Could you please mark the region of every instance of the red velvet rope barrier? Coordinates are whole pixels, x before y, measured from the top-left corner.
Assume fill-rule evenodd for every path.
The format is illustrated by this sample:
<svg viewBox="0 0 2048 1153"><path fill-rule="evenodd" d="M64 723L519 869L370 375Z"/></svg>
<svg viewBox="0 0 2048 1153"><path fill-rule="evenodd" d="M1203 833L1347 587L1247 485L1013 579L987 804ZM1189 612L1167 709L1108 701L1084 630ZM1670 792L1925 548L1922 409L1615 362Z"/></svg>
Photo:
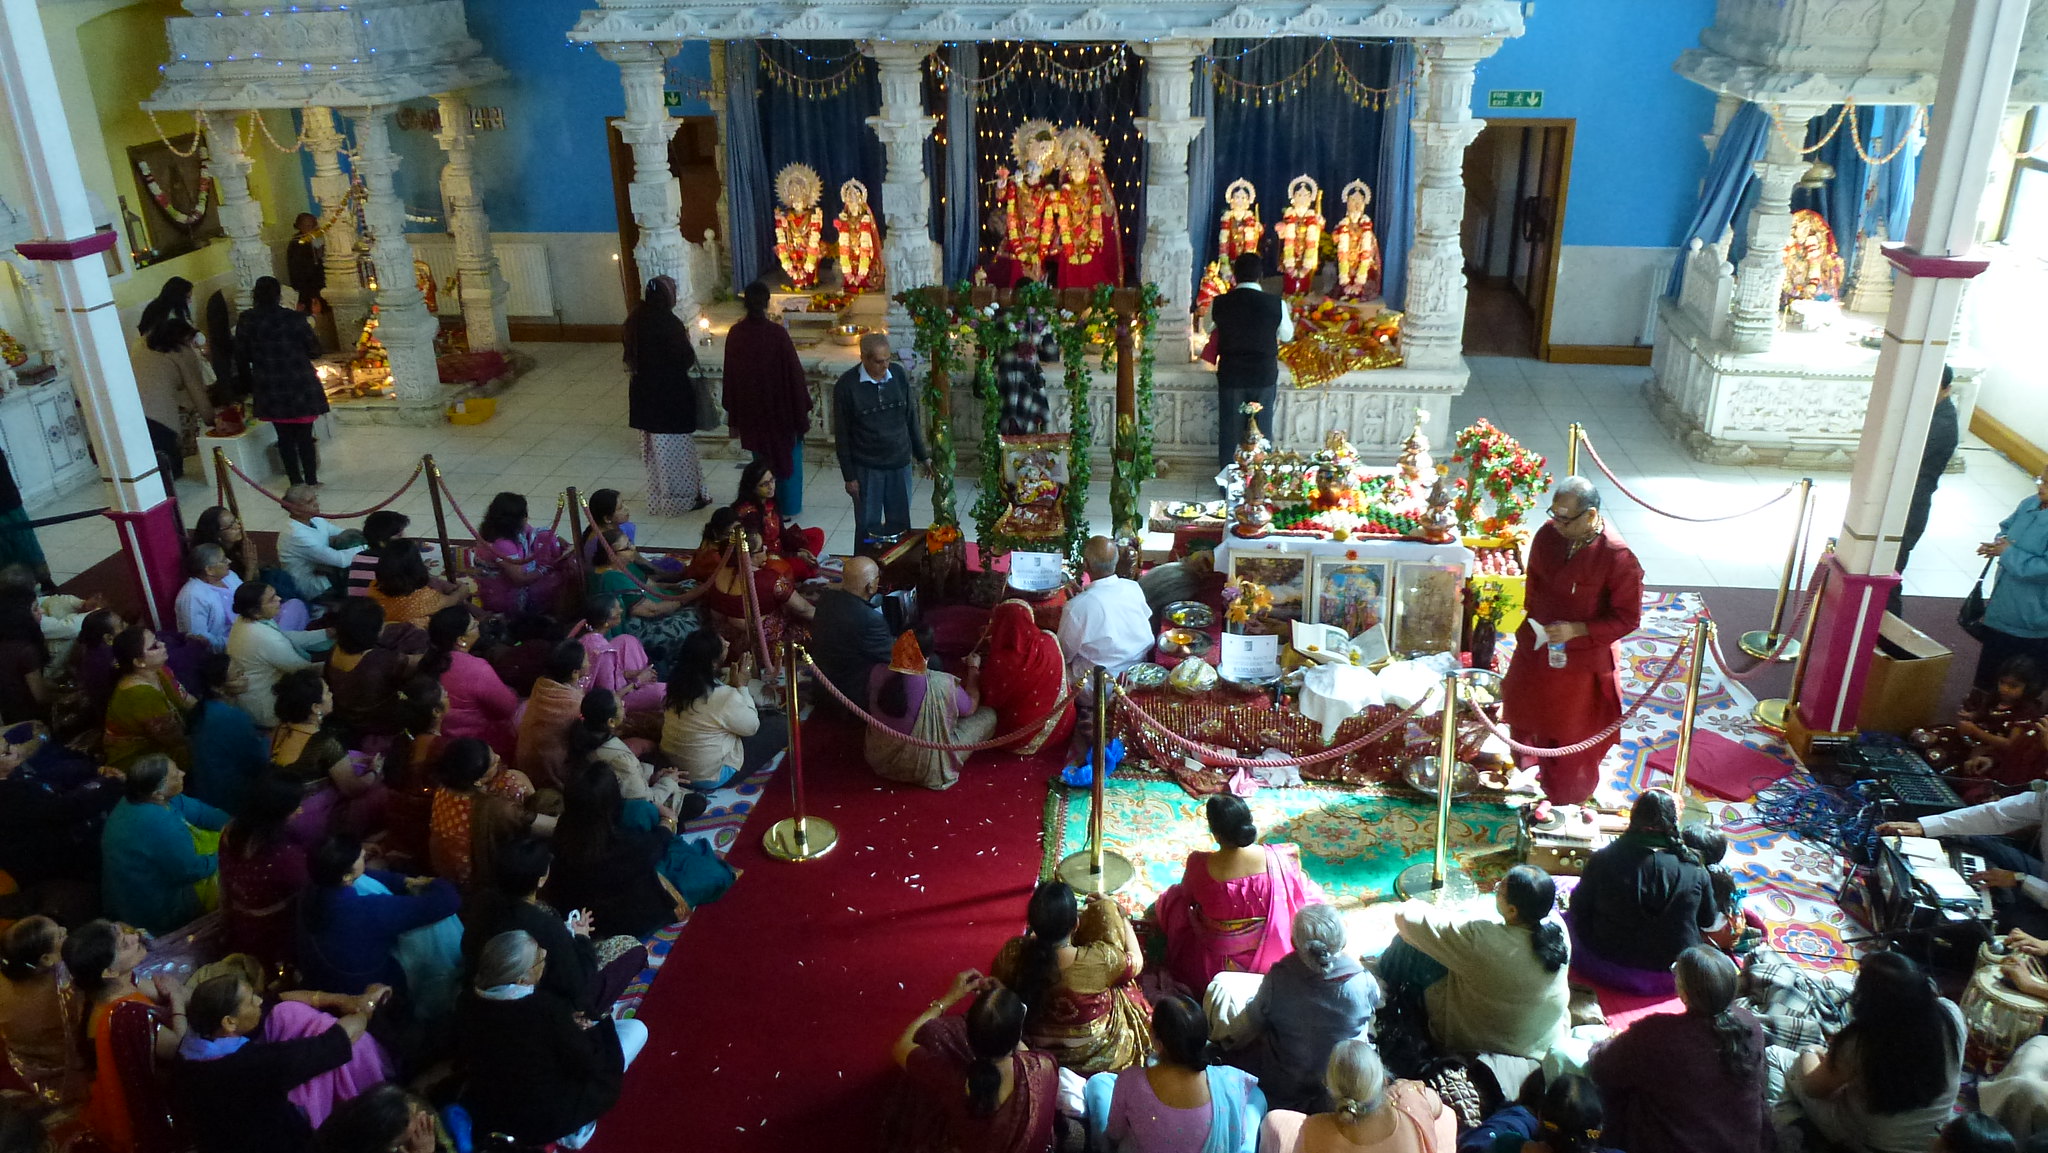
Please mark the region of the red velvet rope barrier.
<svg viewBox="0 0 2048 1153"><path fill-rule="evenodd" d="M1228 767L1251 768L1263 766L1302 767L1348 756L1384 739L1415 716L1421 708L1420 702L1401 712L1379 728L1342 746L1295 758L1247 758L1194 741L1179 734L1149 714L1119 684L1114 691L1122 706L1141 722L1172 742L1194 753L1205 762Z"/></svg>
<svg viewBox="0 0 2048 1153"><path fill-rule="evenodd" d="M1513 751L1542 758L1551 758L1571 755L1591 749L1613 736L1667 684L1681 667L1681 659L1692 643L1689 637L1680 643L1680 649L1665 664L1657 680L1611 725L1592 736L1574 744L1556 748L1546 748L1527 745L1515 740L1480 709L1468 699L1466 706L1488 732L1506 742Z"/></svg>
<svg viewBox="0 0 2048 1153"><path fill-rule="evenodd" d="M649 597L665 601L681 601L684 595L665 593L643 582L622 562L603 531L593 533L605 554L610 558L613 569L624 574L631 583ZM731 558L735 544L729 546L719 564L721 569ZM582 502L581 508L586 519L591 516L587 502Z"/></svg>
<svg viewBox="0 0 2048 1153"><path fill-rule="evenodd" d="M436 484L461 523L470 533L475 545L471 554L485 560L487 564L519 566L535 562L531 555L507 557L489 551L489 545L459 506L452 492L448 488L437 464L433 470L432 481ZM553 535L558 528L565 511L566 497L558 493L557 510L554 520L547 531ZM551 571L565 561L574 557L577 551L572 548L553 563L539 563L542 571Z"/></svg>
<svg viewBox="0 0 2048 1153"><path fill-rule="evenodd" d="M330 513L323 511L320 515L329 519L355 519L363 517L387 507L407 492L419 478L426 465L422 461L403 485L395 492L377 504L359 511ZM281 507L290 508L282 497L267 490L232 461L223 456L222 461L229 472L238 477L258 493ZM220 480L221 490L220 503L225 504L225 475Z"/></svg>
<svg viewBox="0 0 2048 1153"><path fill-rule="evenodd" d="M1578 435L1596 466L1617 489L1634 502L1651 511L1672 519L1694 523L1711 523L1743 518L1762 511L1783 500L1799 488L1798 482L1788 485L1786 489L1759 505L1743 511L1722 516L1700 517L1676 513L1657 507L1629 489L1604 462L1588 436L1582 430Z"/></svg>
<svg viewBox="0 0 2048 1153"><path fill-rule="evenodd" d="M816 679L839 702L868 726L886 731L892 738L917 747L936 751L969 753L1008 746L1038 732L1073 699L1073 687L1063 681L1061 696L1043 717L1012 732L970 745L955 745L926 741L900 732L867 712L844 695L818 667L806 649L798 645L799 659L816 674Z"/></svg>

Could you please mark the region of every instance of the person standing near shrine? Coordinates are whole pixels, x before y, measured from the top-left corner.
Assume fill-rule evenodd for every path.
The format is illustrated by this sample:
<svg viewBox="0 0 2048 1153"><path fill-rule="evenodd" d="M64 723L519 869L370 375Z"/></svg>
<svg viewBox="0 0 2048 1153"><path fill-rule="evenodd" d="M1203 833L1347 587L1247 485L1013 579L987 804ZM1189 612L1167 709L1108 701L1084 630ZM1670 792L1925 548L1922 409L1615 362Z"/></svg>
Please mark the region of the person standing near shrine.
<svg viewBox="0 0 2048 1153"><path fill-rule="evenodd" d="M1546 522L1531 540L1527 566L1527 619L1517 632L1517 644L1503 688L1504 715L1517 742L1545 748L1568 747L1610 729L1622 714L1613 646L1640 626L1643 569L1634 554L1605 521L1598 488L1576 475L1557 484ZM1603 755L1619 740L1615 730L1588 749L1540 760L1542 792L1554 804L1584 804L1593 796Z"/></svg>
<svg viewBox="0 0 2048 1153"><path fill-rule="evenodd" d="M318 314L325 311L324 291L326 280L321 228L318 217L311 213L299 213L294 222L295 234L286 247L286 265L288 282L297 295L297 310L303 313Z"/></svg>
<svg viewBox="0 0 2048 1153"><path fill-rule="evenodd" d="M323 351L311 325L303 315L281 305L282 287L275 277L260 277L252 287L252 307L241 313L234 335L235 354L251 388L255 417L274 426L279 456L292 486L320 484L314 422L330 408L313 364Z"/></svg>
<svg viewBox="0 0 2048 1153"><path fill-rule="evenodd" d="M1954 375L1951 367L1944 365L1937 399L1919 465L1917 477L1901 539L1895 571L1903 576L1911 553L1924 532L1930 515L1932 497L1959 444L1959 417L1951 395ZM1903 584L1894 586L1888 598L1887 611L1903 617Z"/></svg>
<svg viewBox="0 0 2048 1153"><path fill-rule="evenodd" d="M888 337L871 332L860 339L860 363L840 376L834 387L834 422L837 452L845 486L855 505L856 548L869 542L892 543L910 530L909 505L912 460L921 464L929 475L929 456L921 431L916 398L906 371L893 361Z"/></svg>
<svg viewBox="0 0 2048 1153"><path fill-rule="evenodd" d="M1255 416L1263 433L1270 439L1279 372L1278 347L1294 338L1294 324L1284 299L1262 289L1263 263L1255 251L1236 255L1231 266L1237 287L1212 302L1211 313L1217 352L1218 418L1218 467L1230 463L1242 425L1237 419L1246 403L1258 402L1262 407Z"/></svg>
<svg viewBox="0 0 2048 1153"><path fill-rule="evenodd" d="M732 434L757 462L765 462L776 479L777 503L782 514L793 517L802 512L803 476L802 441L810 426L811 397L804 369L788 331L767 315L772 294L766 283L756 280L741 293L746 316L732 326L726 339L723 402Z"/></svg>
<svg viewBox="0 0 2048 1153"><path fill-rule="evenodd" d="M658 516L678 516L708 506L712 500L704 485L698 448L691 434L697 431L695 397L690 375L697 362L688 327L675 313L676 285L672 278L660 275L647 283L641 304L629 315L622 329L623 356L629 371L629 425L642 433L643 461L648 473L647 510Z"/></svg>

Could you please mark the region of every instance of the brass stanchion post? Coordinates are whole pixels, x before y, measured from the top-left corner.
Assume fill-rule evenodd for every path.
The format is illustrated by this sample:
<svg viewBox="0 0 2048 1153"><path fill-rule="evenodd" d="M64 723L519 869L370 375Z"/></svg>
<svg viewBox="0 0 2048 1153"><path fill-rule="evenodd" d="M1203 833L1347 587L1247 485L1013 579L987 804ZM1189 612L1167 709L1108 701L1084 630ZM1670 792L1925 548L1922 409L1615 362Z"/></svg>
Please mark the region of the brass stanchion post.
<svg viewBox="0 0 2048 1153"><path fill-rule="evenodd" d="M770 856L787 861L806 861L825 855L838 844L838 831L832 821L808 816L802 765L799 694L795 672L798 657L795 642L785 642L784 660L787 670L785 701L789 728L789 741L786 760L793 790L793 815L778 822L764 835L763 848Z"/></svg>
<svg viewBox="0 0 2048 1153"><path fill-rule="evenodd" d="M1671 790L1682 806L1685 801L1685 789L1699 696L1707 648L1707 642L1712 626L1709 620L1703 618L1695 622L1692 632L1690 663L1686 679L1684 705L1673 764Z"/></svg>
<svg viewBox="0 0 2048 1153"><path fill-rule="evenodd" d="M1759 700L1752 712L1752 719L1761 727L1775 734L1783 735L1792 708L1796 706L1806 673L1808 652L1826 588L1824 576L1810 603L1800 642L1801 650L1794 669L1788 697Z"/></svg>
<svg viewBox="0 0 2048 1153"><path fill-rule="evenodd" d="M1766 630L1755 630L1743 633L1739 640L1739 647L1747 654L1760 660L1792 661L1797 658L1800 647L1796 640L1779 649L1786 610L1798 569L1802 567L1811 525L1811 506L1812 478L1806 477L1799 482L1800 492L1793 539L1789 544L1776 596L1770 627Z"/></svg>
<svg viewBox="0 0 2048 1153"><path fill-rule="evenodd" d="M1456 718L1459 682L1457 672L1446 674L1442 688L1445 698L1436 767L1437 809L1432 859L1428 864L1417 864L1404 869L1395 882L1396 891L1401 897L1443 903L1461 900L1477 895L1476 885L1469 874L1453 865L1449 851L1449 831L1452 796L1455 791L1458 761Z"/></svg>
<svg viewBox="0 0 2048 1153"><path fill-rule="evenodd" d="M1111 699L1110 681L1105 668L1097 665L1091 673L1096 710L1092 759L1091 804L1089 820L1090 847L1086 850L1070 854L1057 865L1056 874L1071 887L1082 893L1113 893L1131 880L1135 871L1131 863L1121 855L1107 850L1104 844L1105 822L1105 781L1107 770L1107 732Z"/></svg>
<svg viewBox="0 0 2048 1153"><path fill-rule="evenodd" d="M567 512L571 530L570 538L574 552L580 559L574 568L579 593L587 592L588 584L587 566L581 561L581 543L582 531L581 502L577 488L573 485L566 488L565 493ZM600 553L603 546L599 541Z"/></svg>
<svg viewBox="0 0 2048 1153"><path fill-rule="evenodd" d="M1575 421L1568 426L1567 476L1578 476L1578 471L1580 442L1584 432L1583 425Z"/></svg>
<svg viewBox="0 0 2048 1153"><path fill-rule="evenodd" d="M238 523L242 520L237 497L230 479L229 462L223 449L216 445L213 449L216 478L221 501Z"/></svg>
<svg viewBox="0 0 2048 1153"><path fill-rule="evenodd" d="M423 460L429 482L430 503L435 523L438 544L441 549L444 571L452 577L457 571L448 532L446 516L443 505L441 487L441 475L432 454L425 454Z"/></svg>

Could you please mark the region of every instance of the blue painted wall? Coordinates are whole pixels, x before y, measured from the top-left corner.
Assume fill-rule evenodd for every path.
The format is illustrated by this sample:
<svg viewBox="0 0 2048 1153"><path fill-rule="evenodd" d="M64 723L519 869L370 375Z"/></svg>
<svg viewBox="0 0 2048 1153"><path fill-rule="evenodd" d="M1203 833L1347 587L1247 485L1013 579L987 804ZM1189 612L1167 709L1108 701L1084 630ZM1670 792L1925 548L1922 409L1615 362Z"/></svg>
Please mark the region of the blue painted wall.
<svg viewBox="0 0 2048 1153"><path fill-rule="evenodd" d="M1523 37L1510 41L1478 67L1474 94L1475 114L1490 120L1526 116L1576 119L1577 129L1563 235L1566 245L1674 247L1695 205L1707 158L1696 138L1711 128L1714 96L1678 75L1671 66L1683 50L1697 46L1699 32L1713 22L1714 0L1538 0ZM1543 89L1546 100L1541 111L1515 112L1486 108L1488 89Z"/></svg>

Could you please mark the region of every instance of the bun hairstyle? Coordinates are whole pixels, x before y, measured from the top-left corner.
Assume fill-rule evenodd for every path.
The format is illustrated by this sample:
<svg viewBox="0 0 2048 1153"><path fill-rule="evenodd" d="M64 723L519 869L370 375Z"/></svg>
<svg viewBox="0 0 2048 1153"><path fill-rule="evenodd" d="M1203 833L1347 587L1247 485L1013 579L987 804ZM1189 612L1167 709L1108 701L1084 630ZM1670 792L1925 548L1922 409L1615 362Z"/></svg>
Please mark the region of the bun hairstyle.
<svg viewBox="0 0 2048 1153"><path fill-rule="evenodd" d="M431 732L438 712L445 702L445 692L435 678L428 676L415 676L399 688L397 702L400 722L405 732L415 737Z"/></svg>
<svg viewBox="0 0 2048 1153"><path fill-rule="evenodd" d="M1604 1109L1598 1092L1591 1080L1581 1075L1566 1073L1550 1084L1537 1111L1540 1139L1547 1144L1552 1153L1592 1153L1600 1147L1599 1142L1604 1123Z"/></svg>
<svg viewBox="0 0 2048 1153"><path fill-rule="evenodd" d="M1258 831L1249 807L1243 799L1229 792L1210 796L1206 804L1206 815L1211 834L1220 845L1236 848L1244 848L1258 842Z"/></svg>
<svg viewBox="0 0 2048 1153"><path fill-rule="evenodd" d="M1555 882L1542 868L1525 864L1512 868L1500 883L1507 904L1515 911L1517 923L1531 930L1533 951L1547 972L1555 972L1566 964L1569 954L1563 929L1548 917L1555 904Z"/></svg>
<svg viewBox="0 0 2048 1153"><path fill-rule="evenodd" d="M1001 1080L999 1061L1011 1054L1020 1043L1028 1010L1022 999L1002 985L994 985L976 998L966 1015L967 1038L972 1057L966 1076L969 1114L976 1117L991 1117L997 1109Z"/></svg>
<svg viewBox="0 0 2048 1153"><path fill-rule="evenodd" d="M442 608L429 616L427 628L430 650L417 667L420 674L437 678L446 673L452 665L452 656L458 642L468 634L474 622L467 606L455 605Z"/></svg>
<svg viewBox="0 0 2048 1153"><path fill-rule="evenodd" d="M1024 940L1016 994L1028 1008L1036 1009L1056 985L1059 977L1058 954L1060 947L1071 937L1079 921L1078 903L1072 889L1062 881L1048 881L1037 884L1027 907L1028 936Z"/></svg>
<svg viewBox="0 0 2048 1153"><path fill-rule="evenodd" d="M1689 1011L1703 1016L1710 1022L1724 1067L1735 1079L1747 1081L1760 1074L1763 1066L1755 1046L1751 1025L1734 1014L1731 1007L1737 991L1738 973L1733 963L1717 949L1699 944L1684 950L1677 958L1674 971Z"/></svg>
<svg viewBox="0 0 2048 1153"><path fill-rule="evenodd" d="M62 945L61 953L63 964L70 974L75 987L95 1002L111 981L106 974L114 963L121 935L121 928L112 922L102 919L89 922L70 932Z"/></svg>
<svg viewBox="0 0 2048 1153"><path fill-rule="evenodd" d="M1200 1070L1207 1067L1210 1038L1208 1019L1202 1005L1184 994L1175 994L1161 1000L1154 1008L1153 1021L1154 1038L1161 1061L1187 1069Z"/></svg>
<svg viewBox="0 0 2048 1153"><path fill-rule="evenodd" d="M1377 1052L1368 1041L1349 1039L1335 1045L1326 1069L1325 1084L1332 1098L1335 1112L1343 1121L1356 1122L1380 1110L1385 1105L1387 1084L1385 1068Z"/></svg>
<svg viewBox="0 0 2048 1153"><path fill-rule="evenodd" d="M14 923L0 939L0 975L11 981L24 981L46 974L50 970L44 959L61 946L62 930L55 921L46 916L32 915Z"/></svg>
<svg viewBox="0 0 2048 1153"><path fill-rule="evenodd" d="M1316 976L1327 976L1347 948L1347 933L1340 915L1332 906L1320 902L1305 906L1296 913L1291 932L1291 942L1295 952Z"/></svg>

